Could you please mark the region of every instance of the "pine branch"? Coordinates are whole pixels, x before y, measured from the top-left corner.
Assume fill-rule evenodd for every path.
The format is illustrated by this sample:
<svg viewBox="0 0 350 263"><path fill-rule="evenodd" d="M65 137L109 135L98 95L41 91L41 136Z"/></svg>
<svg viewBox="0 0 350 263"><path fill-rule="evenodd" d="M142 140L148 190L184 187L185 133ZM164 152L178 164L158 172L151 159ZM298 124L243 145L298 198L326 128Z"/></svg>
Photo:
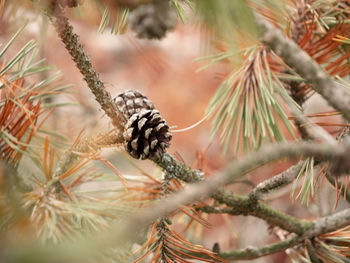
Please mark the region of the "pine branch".
<svg viewBox="0 0 350 263"><path fill-rule="evenodd" d="M250 154L234 162L227 168L225 172L209 180L198 183L194 185L188 186L189 191L183 193L182 198L187 200L189 203L209 195L216 200L231 207L233 214L252 215L262 219L274 225L277 225L290 232L301 233L310 227L310 225L301 220L289 216L273 209L262 203L256 201L256 199L237 195L223 191L218 191L217 189L229 183L234 179L239 177L249 171L264 164L284 158L288 157L293 158L313 156L323 160L334 160L342 156L346 156L346 148L344 145L340 146L336 145L329 146L303 142L298 144L291 144L287 143L267 146L256 152ZM157 160L157 164L163 168L168 174L172 174L181 180L183 179L188 182L194 182L197 180L195 176L199 176L200 172L189 168L176 161L168 154L164 157ZM170 204L167 209L171 208Z"/></svg>
<svg viewBox="0 0 350 263"><path fill-rule="evenodd" d="M325 160L332 160L348 156L348 148L347 144L334 146L324 145L318 145L311 143L297 143L299 144L282 143L263 147L259 150L233 162L228 168L226 172L210 179L195 184L189 185L183 190L145 210L134 214L128 217L127 221L115 223L109 230L100 236L96 236L91 240L84 240L71 246L64 246L69 248L68 254L74 250L74 255L79 252L86 256L86 249L82 248L89 248L89 253L96 253L104 248L121 244L133 239L141 229L151 224L158 219L166 216L183 205L194 202L211 195L219 194L217 190L220 187L231 182L231 180L240 176L252 169L260 166L263 164L285 158L293 158L313 156ZM282 225L292 233L298 225L303 230L297 230L301 241L315 237L319 235L333 231L350 224L350 209L346 209L333 215L306 223L302 220L288 216L273 220L285 220L289 222ZM269 209L265 209L268 205L263 204L264 208L258 210L255 215L259 214L263 219L275 216L279 217L280 214L271 214ZM182 171L191 174L192 170L190 168L182 167ZM272 253L278 251L271 248ZM252 204L249 200L245 205ZM230 204L229 200L225 202ZM59 251L59 247L55 251Z"/></svg>
<svg viewBox="0 0 350 263"><path fill-rule="evenodd" d="M242 196L235 194L231 192L221 190L214 193L212 197L220 203L225 204L231 208L227 213L233 215L242 215L246 216L250 215L262 219L267 223L271 225L280 227L282 229L301 235L307 229L311 227L310 222L298 219L282 212L274 209L267 205L261 202L258 202L254 199L249 198L249 196Z"/></svg>
<svg viewBox="0 0 350 263"><path fill-rule="evenodd" d="M199 199L203 193L198 194L202 187L196 187L192 186L181 192L174 195L171 199L163 200L151 208L135 214L124 221L116 223L111 229L99 235L95 235L93 239L83 240L70 246L57 247L52 251L48 248L44 248L38 245L29 249L23 247L19 250L13 252L16 257L23 258L29 257L33 259L45 259L46 255L50 260L54 256L56 260L62 257L66 260L71 256L75 258L78 256L91 256L110 246L114 246L125 243L128 240L133 240L139 231L159 218L167 215L184 204ZM350 224L350 208L340 212L310 222L311 227L302 234L281 242L258 249L246 249L220 253L219 256L228 259L245 259L259 257L278 252L301 243L307 239L311 239L320 235L334 231ZM244 252L248 252L246 256ZM44 260L39 262L46 262Z"/></svg>
<svg viewBox="0 0 350 263"><path fill-rule="evenodd" d="M125 120L123 116L118 109L114 103L112 99L111 95L106 89L103 83L99 78L97 73L92 66L89 58L85 52L82 45L80 44L78 36L73 32L73 29L65 15L63 10L58 4L53 11L53 16L50 17L51 21L55 28L57 32L76 65L84 77L84 79L91 91L95 96L96 101L100 104L101 108L112 121L113 125L119 130L122 131Z"/></svg>
<svg viewBox="0 0 350 263"><path fill-rule="evenodd" d="M350 94L345 90L337 85L333 80L329 78L326 72L321 68L319 64L315 61L293 41L284 36L284 34L260 16L256 15L256 19L261 31L261 41L273 50L278 55L283 59L285 63L291 67L307 81L312 84L312 88L317 92L335 109L341 112L345 119L350 120Z"/></svg>

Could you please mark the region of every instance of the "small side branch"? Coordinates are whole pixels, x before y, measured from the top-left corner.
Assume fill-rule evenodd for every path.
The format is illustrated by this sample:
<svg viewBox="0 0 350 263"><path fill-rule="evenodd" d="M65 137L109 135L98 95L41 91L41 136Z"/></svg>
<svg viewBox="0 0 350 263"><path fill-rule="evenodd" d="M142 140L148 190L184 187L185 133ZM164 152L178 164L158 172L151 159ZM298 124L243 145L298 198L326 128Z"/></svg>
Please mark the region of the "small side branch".
<svg viewBox="0 0 350 263"><path fill-rule="evenodd" d="M80 157L82 156L78 154L87 154L89 151L94 150L96 151L103 148L108 146L117 145L122 143L122 138L120 134L110 131L110 132L99 134L93 137L85 138L81 140L76 141L72 147L64 152L59 161L53 174L53 178L58 178L62 174L68 170Z"/></svg>

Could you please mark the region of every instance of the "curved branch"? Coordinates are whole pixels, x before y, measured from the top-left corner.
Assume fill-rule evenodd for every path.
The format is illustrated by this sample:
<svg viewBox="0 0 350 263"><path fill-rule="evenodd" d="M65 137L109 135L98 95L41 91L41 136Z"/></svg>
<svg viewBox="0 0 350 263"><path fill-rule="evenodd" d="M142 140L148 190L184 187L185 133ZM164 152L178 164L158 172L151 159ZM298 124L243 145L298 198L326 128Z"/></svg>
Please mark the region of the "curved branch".
<svg viewBox="0 0 350 263"><path fill-rule="evenodd" d="M326 145L316 145L312 143L302 143L296 144L284 143L282 144L276 144L263 147L259 150L233 162L225 172L216 177L190 185L172 196L158 202L155 205L128 217L126 221L119 221L113 225L105 232L99 235L95 235L93 239L76 243L75 246L69 246L73 253L83 252L86 257L86 251L85 247L92 248L88 252L92 254L108 247L123 244L128 240L132 240L136 237L140 230L148 226L159 218L166 216L185 204L192 203L208 196L218 194L217 189L250 170L269 162L288 157L293 158L304 156L314 156L320 159L334 160L340 157L349 157L347 144L334 146ZM312 221L306 224L301 220L293 218L294 222L301 223L300 226L304 231L299 237L298 242L315 237L319 235L333 231L346 226L350 224L350 208L335 214ZM282 243L282 247L279 245L273 245L266 248L260 254L262 256L266 253L273 253L295 245L294 241L291 243ZM192 170L182 166L183 171L191 175ZM30 250L29 254L35 257ZM187 175L179 174L179 177ZM264 213L262 210L257 213ZM292 227L289 231L293 232ZM260 253L256 253L257 257ZM284 219L289 221L289 218ZM231 257L234 257L234 252ZM49 257L52 258L52 253ZM59 253L58 256L63 256Z"/></svg>
<svg viewBox="0 0 350 263"><path fill-rule="evenodd" d="M210 196L219 202L230 206L235 214L252 215L261 218L274 225L277 225L290 232L302 233L304 231L314 227L304 221L290 216L275 210L253 198L244 197L223 191L218 191L219 188L229 183L247 172L264 164L285 158L295 158L313 156L321 160L335 160L347 156L347 145L319 145L309 142L297 143L299 144L284 143L276 144L262 147L261 149L242 158L232 163L225 172L215 177L187 187L188 191L181 191L182 195L178 196L178 205L190 203L205 197ZM164 169L167 173L177 177L178 179L190 182L195 182L202 179L200 171L192 170L176 160L168 154L156 160L156 163ZM170 205L163 209L170 209L165 213L170 213L174 208Z"/></svg>
<svg viewBox="0 0 350 263"><path fill-rule="evenodd" d="M239 259L251 259L260 257L279 252L313 238L322 234L328 233L337 230L350 224L350 209L346 209L338 213L309 222L312 227L304 232L289 239L275 243L271 245L265 246L261 248L251 247L231 251L221 252L220 257L232 260ZM227 213L232 214L233 209L228 207L222 208L203 207L201 210L210 213Z"/></svg>

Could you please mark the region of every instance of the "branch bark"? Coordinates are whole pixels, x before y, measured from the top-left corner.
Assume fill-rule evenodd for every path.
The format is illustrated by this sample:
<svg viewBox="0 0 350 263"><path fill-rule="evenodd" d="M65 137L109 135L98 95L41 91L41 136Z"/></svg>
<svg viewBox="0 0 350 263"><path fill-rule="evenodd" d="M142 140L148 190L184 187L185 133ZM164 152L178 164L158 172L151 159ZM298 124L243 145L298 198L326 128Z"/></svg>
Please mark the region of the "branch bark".
<svg viewBox="0 0 350 263"><path fill-rule="evenodd" d="M114 126L119 130L123 130L125 119L118 109L113 100L110 93L106 89L103 83L99 78L97 73L92 66L91 62L82 45L80 44L78 36L73 32L73 29L64 13L64 10L57 4L53 11L53 16L50 16L50 19L63 43L64 43L67 50L70 54L77 67L83 75L86 82L91 91L94 95L96 100L99 104L103 110L111 120Z"/></svg>

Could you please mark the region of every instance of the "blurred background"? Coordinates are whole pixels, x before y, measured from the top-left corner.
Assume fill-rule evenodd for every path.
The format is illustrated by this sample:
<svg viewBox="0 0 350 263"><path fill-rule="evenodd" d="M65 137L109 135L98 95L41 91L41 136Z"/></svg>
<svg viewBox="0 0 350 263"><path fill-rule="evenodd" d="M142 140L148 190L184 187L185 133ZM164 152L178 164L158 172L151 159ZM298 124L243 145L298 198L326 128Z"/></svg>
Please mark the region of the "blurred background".
<svg viewBox="0 0 350 263"><path fill-rule="evenodd" d="M189 127L205 118L208 105L215 92L224 79L232 70L232 64L223 62L215 64L202 71L197 70L207 63L196 59L213 53L213 44L217 41L211 38L207 28L194 18L189 8L184 7L189 19L184 23L178 21L174 29L168 32L164 38L151 40L138 38L134 31L129 28L117 33L111 33L111 28L107 25L102 32L98 32L105 7L93 1L85 1L77 8L66 11L71 22L101 79L113 97L126 90L139 90L152 101L174 131L171 146L168 151L190 166L203 170L209 176L215 175L227 164L241 154L230 151L224 156L222 146L217 139L210 140L212 127L209 120L205 120L188 130L176 132L176 130ZM0 21L0 43L7 43L24 21L28 21L25 29L16 40L3 59L10 58L30 39L35 39L39 45L40 58L45 59L45 64L54 66L55 70L61 72L61 83L72 85L65 92L45 102L65 105L56 108L44 125L44 129L54 131L67 137L69 145L82 132L88 136L108 131L113 127L98 105L50 23L47 16L31 11L31 5L20 1L26 8L5 10L5 14ZM264 221L251 217L220 215L206 216L212 227L208 229L195 223L186 234L189 240L201 244L210 249L218 242L222 251L253 246L259 247L279 240L268 225ZM290 199L291 185L268 196L266 202L275 208L297 217L310 219L333 212L336 195L325 181L321 189L314 197L308 207ZM136 166L150 174L160 178L160 171L151 162L131 160L120 148L103 149L103 155L126 176L140 173ZM251 172L242 181L227 187L240 194L248 193L254 185L288 168L292 163L283 161L273 165L265 166ZM320 97L315 96L305 105L305 113L310 113L327 110L327 106ZM254 263L283 262L291 262L285 252L249 261ZM180 234L185 225L183 217L178 215L176 228ZM29 78L34 83L47 77L46 71ZM340 129L329 126L330 133ZM101 182L101 188L111 186ZM324 123L329 120L335 117L323 118ZM341 199L337 209L343 208Z"/></svg>

